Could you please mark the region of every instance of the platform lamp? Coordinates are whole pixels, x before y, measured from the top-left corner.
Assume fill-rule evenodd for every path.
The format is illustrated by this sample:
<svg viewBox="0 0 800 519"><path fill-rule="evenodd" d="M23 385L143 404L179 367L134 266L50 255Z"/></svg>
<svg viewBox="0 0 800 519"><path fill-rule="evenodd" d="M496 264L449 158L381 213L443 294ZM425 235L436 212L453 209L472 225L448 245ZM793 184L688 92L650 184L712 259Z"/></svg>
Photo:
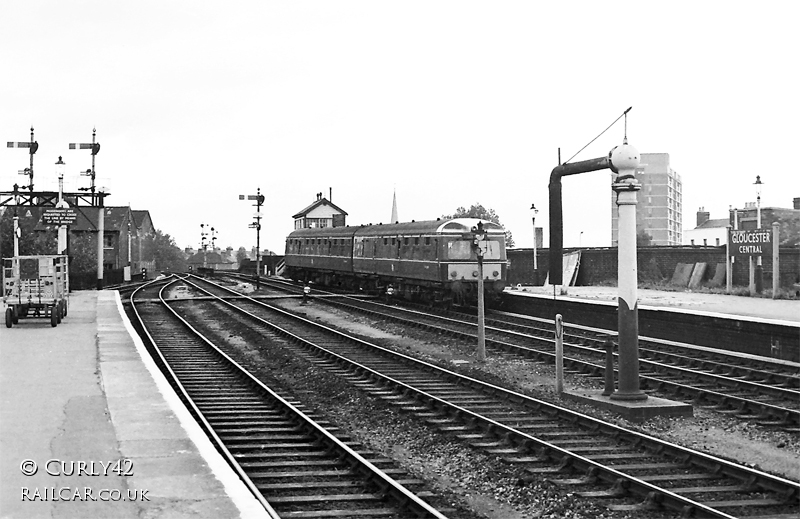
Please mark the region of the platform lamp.
<svg viewBox="0 0 800 519"><path fill-rule="evenodd" d="M537 247L537 237L536 232L535 221L538 210L532 202L530 210L531 214L533 230L533 271L534 285L538 285L538 270Z"/></svg>
<svg viewBox="0 0 800 519"><path fill-rule="evenodd" d="M55 166L59 184L59 197L55 208L62 209L69 207L69 205L63 200L63 185L65 169L66 165L62 159L62 156L59 156ZM67 225L59 225L58 228L57 254L61 255L66 253L67 245Z"/></svg>
<svg viewBox="0 0 800 519"><path fill-rule="evenodd" d="M756 257L755 278L755 289L757 293L762 293L763 289L763 275L762 256L760 255ZM762 222L761 221L761 194L763 183L760 178L760 175L757 175L754 185L756 186L757 198L756 204L757 210L757 229L761 229Z"/></svg>
<svg viewBox="0 0 800 519"><path fill-rule="evenodd" d="M13 225L13 257L19 257L19 240L21 237L21 230L19 224L18 208L20 204L19 195L20 186L15 183L13 187L14 204Z"/></svg>

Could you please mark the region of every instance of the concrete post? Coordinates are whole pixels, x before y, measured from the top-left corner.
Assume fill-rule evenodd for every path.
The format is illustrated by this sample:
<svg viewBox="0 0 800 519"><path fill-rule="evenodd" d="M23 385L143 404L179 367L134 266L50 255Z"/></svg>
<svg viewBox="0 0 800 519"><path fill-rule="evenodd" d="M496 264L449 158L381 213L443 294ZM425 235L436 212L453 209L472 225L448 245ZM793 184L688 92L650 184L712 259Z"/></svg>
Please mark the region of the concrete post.
<svg viewBox="0 0 800 519"><path fill-rule="evenodd" d="M625 141L623 145L612 149L611 156L612 169L619 173L612 187L617 196L617 202L619 216L618 257L618 326L619 348L619 382L618 389L610 398L617 400L646 400L647 396L639 387L638 328L638 291L636 237L636 217L637 191L642 188L635 178L635 171L639 163L639 152Z"/></svg>
<svg viewBox="0 0 800 519"><path fill-rule="evenodd" d="M779 246L780 240L779 236L780 224L777 222L773 222L773 235L772 239L773 251L773 276L772 299L776 298L780 288L779 252Z"/></svg>
<svg viewBox="0 0 800 519"><path fill-rule="evenodd" d="M16 214L13 218L13 251L14 257L19 257L19 241L20 233L19 222L19 218Z"/></svg>
<svg viewBox="0 0 800 519"><path fill-rule="evenodd" d="M103 278L104 274L103 270L104 258L104 217L103 196L101 192L99 200L100 202L98 210L99 211L98 222L98 232L97 255L97 290L103 290Z"/></svg>
<svg viewBox="0 0 800 519"><path fill-rule="evenodd" d="M730 235L731 227L730 225L726 227L726 293L729 294L732 292L732 263L730 249Z"/></svg>
<svg viewBox="0 0 800 519"><path fill-rule="evenodd" d="M563 381L564 377L563 372L563 322L561 313L555 316L555 330L556 340L555 344L556 352L555 350L556 359L555 357L556 377L556 391L559 395L563 393Z"/></svg>

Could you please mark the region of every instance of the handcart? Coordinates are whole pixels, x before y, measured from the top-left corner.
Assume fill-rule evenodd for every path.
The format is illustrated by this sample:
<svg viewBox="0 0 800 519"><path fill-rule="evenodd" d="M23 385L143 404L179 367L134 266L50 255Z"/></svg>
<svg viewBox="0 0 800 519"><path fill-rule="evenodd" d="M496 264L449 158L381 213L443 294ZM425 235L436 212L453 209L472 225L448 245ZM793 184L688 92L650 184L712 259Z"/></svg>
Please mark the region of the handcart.
<svg viewBox="0 0 800 519"><path fill-rule="evenodd" d="M3 297L6 327L10 328L22 318L48 318L53 328L67 315L69 290L68 256L64 255L40 255L38 256L18 256L3 259L2 277Z"/></svg>

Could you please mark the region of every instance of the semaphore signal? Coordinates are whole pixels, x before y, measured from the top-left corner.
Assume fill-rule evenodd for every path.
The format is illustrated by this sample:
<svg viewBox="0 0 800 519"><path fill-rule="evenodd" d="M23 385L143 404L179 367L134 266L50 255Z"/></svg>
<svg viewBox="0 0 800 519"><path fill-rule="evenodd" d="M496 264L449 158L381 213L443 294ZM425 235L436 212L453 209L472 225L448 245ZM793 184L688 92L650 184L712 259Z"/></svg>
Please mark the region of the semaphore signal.
<svg viewBox="0 0 800 519"><path fill-rule="evenodd" d="M19 174L29 175L29 182L28 189L33 193L33 177L34 173L33 162L33 157L38 149L38 142L34 140L34 128L31 126L31 136L29 142L15 142L7 141L7 148L28 148L30 157L30 167L23 170L19 170Z"/></svg>

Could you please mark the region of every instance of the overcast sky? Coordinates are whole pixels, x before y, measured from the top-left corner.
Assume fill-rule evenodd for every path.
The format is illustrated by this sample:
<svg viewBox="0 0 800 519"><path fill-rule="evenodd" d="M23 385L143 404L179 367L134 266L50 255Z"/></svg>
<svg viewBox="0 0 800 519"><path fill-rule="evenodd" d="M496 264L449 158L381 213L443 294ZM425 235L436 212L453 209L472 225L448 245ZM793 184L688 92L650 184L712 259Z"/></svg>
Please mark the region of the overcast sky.
<svg viewBox="0 0 800 519"><path fill-rule="evenodd" d="M393 1L98 1L4 1L0 10L0 141L28 141L32 125L40 147L34 159L35 189L57 189L54 163L61 154L67 164L67 190L89 185L78 173L92 166L89 150L68 151L69 142L90 142L93 127L101 147L96 164L99 184L108 188L107 204L149 210L156 227L171 235L181 247L199 246L201 222L217 228L219 246L254 246L256 232L248 227L256 210L237 196L264 192L262 247L281 252L294 215L332 187L332 201L349 213L347 224L389 222L395 189L400 221L432 219L478 202L496 211L520 248L532 246L531 202L541 209L536 220L548 240L548 180L559 154L566 161L629 107L628 139L641 152L666 152L683 181L684 228L693 228L698 207L703 206L717 219L755 199L755 175L763 179L762 206L790 207L800 191L797 151L800 140L799 3L794 1L545 2ZM610 245L611 190L607 171L564 178L565 246L595 246ZM27 180L16 172L28 166L27 150L5 148L0 151L0 191ZM573 160L601 157L623 140L622 120Z"/></svg>

